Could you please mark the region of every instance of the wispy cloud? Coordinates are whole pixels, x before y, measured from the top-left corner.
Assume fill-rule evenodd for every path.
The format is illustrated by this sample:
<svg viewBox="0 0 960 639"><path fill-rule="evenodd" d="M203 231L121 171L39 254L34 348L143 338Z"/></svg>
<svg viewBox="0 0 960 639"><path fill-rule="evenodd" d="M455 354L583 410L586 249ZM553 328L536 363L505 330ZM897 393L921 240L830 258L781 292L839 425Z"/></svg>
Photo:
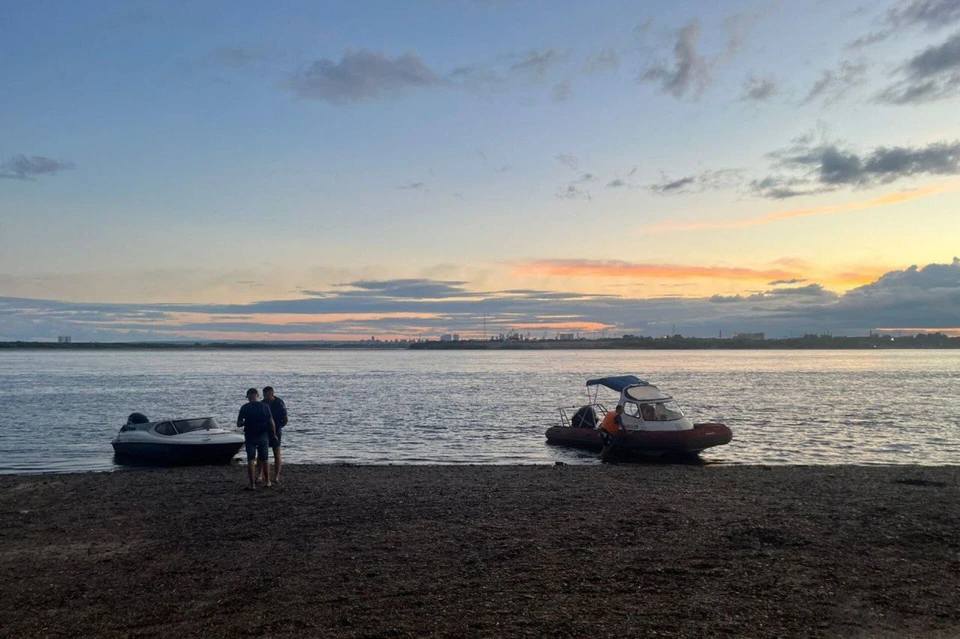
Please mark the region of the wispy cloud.
<svg viewBox="0 0 960 639"><path fill-rule="evenodd" d="M670 178L664 175L660 182L649 186L649 190L655 194L664 196L689 194L735 187L741 182L743 172L738 169L722 169L718 170L706 170L699 173L678 178Z"/></svg>
<svg viewBox="0 0 960 639"><path fill-rule="evenodd" d="M960 184L942 184L905 191L898 191L864 201L848 203L843 205L812 207L790 209L763 216L715 222L665 222L644 227L648 232L671 232L716 229L738 229L766 225L789 219L800 217L830 215L866 210L899 204L943 193L960 190Z"/></svg>
<svg viewBox="0 0 960 639"><path fill-rule="evenodd" d="M560 199L573 200L583 200L588 201L592 200L591 193L573 184L572 184L562 188L558 189L554 196Z"/></svg>
<svg viewBox="0 0 960 639"><path fill-rule="evenodd" d="M829 105L837 102L846 96L852 89L866 81L867 64L861 62L843 61L836 70L832 69L824 70L816 82L812 85L803 101L804 105L820 100Z"/></svg>
<svg viewBox="0 0 960 639"><path fill-rule="evenodd" d="M10 179L30 181L42 176L53 176L63 171L75 168L75 164L69 161L41 156L35 156L17 155L0 165L0 179Z"/></svg>
<svg viewBox="0 0 960 639"><path fill-rule="evenodd" d="M697 278L731 280L766 281L773 279L784 279L794 277L794 273L781 268L761 269L721 266L699 266L668 264L635 263L615 260L607 261L570 259L572 260L542 260L529 262L518 265L514 270L517 275L534 276L649 279L686 279Z"/></svg>
<svg viewBox="0 0 960 639"><path fill-rule="evenodd" d="M534 49L515 57L508 67L508 71L531 73L542 78L553 68L565 61L569 54L552 48L543 50L538 49Z"/></svg>
<svg viewBox="0 0 960 639"><path fill-rule="evenodd" d="M613 73L619 71L621 60L619 53L614 49L603 49L601 50L592 52L587 57L582 67L582 73L589 75L594 75L602 73Z"/></svg>
<svg viewBox="0 0 960 639"><path fill-rule="evenodd" d="M955 0L900 0L886 11L882 19L883 28L859 38L847 46L851 48L858 48L878 43L891 37L904 30L917 27L930 31L934 31L960 22L960 4Z"/></svg>
<svg viewBox="0 0 960 639"><path fill-rule="evenodd" d="M912 105L944 99L960 93L960 31L942 43L925 49L906 62L901 68L901 80L887 87L877 95L878 102L896 105Z"/></svg>
<svg viewBox="0 0 960 639"><path fill-rule="evenodd" d="M416 53L408 53L392 58L385 53L361 49L356 51L347 51L339 61L324 59L317 60L290 78L286 85L297 97L339 104L371 100L387 96L401 94L409 90L434 86L441 84L441 78L423 62Z"/></svg>
<svg viewBox="0 0 960 639"><path fill-rule="evenodd" d="M702 27L699 20L693 20L677 31L672 51L672 62L661 60L651 65L640 77L641 82L653 82L658 84L663 92L668 93L677 98L683 98L690 94L696 96L703 92L710 80L710 61L697 50Z"/></svg>
<svg viewBox="0 0 960 639"><path fill-rule="evenodd" d="M778 92L779 88L775 78L771 76L760 77L752 75L746 78L743 85L742 101L763 102L768 100Z"/></svg>
<svg viewBox="0 0 960 639"><path fill-rule="evenodd" d="M700 52L700 38L702 31L702 23L695 18L673 33L672 45L668 56L661 56L651 62L638 78L641 83L653 83L659 86L660 90L678 99L689 97L699 97L712 81L712 75L715 67L740 49L748 32L761 16L757 14L741 13L728 15L724 22L727 38L725 45L722 49L711 54ZM633 33L642 38L647 34L651 26L651 21L647 21L644 25L635 28Z"/></svg>
<svg viewBox="0 0 960 639"><path fill-rule="evenodd" d="M575 171L580 169L580 160L576 155L560 153L555 156L555 160Z"/></svg>

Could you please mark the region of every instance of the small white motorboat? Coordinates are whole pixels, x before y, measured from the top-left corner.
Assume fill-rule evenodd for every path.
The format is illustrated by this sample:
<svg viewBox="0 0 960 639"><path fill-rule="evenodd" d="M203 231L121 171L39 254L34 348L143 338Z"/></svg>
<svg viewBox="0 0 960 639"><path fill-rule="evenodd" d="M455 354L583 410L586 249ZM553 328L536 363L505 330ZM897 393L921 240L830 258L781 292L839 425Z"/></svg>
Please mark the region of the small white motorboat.
<svg viewBox="0 0 960 639"><path fill-rule="evenodd" d="M112 443L116 457L126 460L141 460L156 463L182 464L187 463L229 463L244 444L244 437L236 431L224 429L211 417L151 422L146 416L140 413L132 413Z"/></svg>

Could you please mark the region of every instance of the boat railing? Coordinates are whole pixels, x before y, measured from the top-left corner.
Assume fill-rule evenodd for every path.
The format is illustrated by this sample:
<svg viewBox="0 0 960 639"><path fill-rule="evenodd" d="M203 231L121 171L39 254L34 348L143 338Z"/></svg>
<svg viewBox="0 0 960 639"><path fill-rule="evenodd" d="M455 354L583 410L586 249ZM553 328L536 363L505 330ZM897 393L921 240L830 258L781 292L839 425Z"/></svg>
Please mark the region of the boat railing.
<svg viewBox="0 0 960 639"><path fill-rule="evenodd" d="M577 406L559 407L560 425L566 427L572 427L572 417L578 411L584 407L589 406L593 408L597 419L597 425L603 418L607 412L603 404L596 402L595 403L587 404Z"/></svg>

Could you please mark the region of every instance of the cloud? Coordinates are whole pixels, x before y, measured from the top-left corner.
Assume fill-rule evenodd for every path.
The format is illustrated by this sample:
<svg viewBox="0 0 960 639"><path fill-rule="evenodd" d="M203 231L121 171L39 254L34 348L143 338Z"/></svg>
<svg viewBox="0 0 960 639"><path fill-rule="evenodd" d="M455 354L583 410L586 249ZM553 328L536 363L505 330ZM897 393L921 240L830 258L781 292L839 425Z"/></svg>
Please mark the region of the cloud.
<svg viewBox="0 0 960 639"><path fill-rule="evenodd" d="M554 196L560 199L575 200L584 200L589 201L593 199L589 191L584 190L572 184L564 188L558 189Z"/></svg>
<svg viewBox="0 0 960 639"><path fill-rule="evenodd" d="M801 278L792 278L788 279L776 280L768 283L768 285L773 286L786 285L790 285L802 283L808 280Z"/></svg>
<svg viewBox="0 0 960 639"><path fill-rule="evenodd" d="M614 260L606 261L569 259L567 260L541 260L524 263L515 268L515 273L519 275L602 278L659 279L687 279L694 278L760 281L789 278L793 277L793 273L782 268L762 269L754 269L738 267L637 263Z"/></svg>
<svg viewBox="0 0 960 639"><path fill-rule="evenodd" d="M27 181L31 181L41 176L53 176L63 171L75 168L75 164L69 161L41 156L35 156L17 155L0 165L0 179L11 179Z"/></svg>
<svg viewBox="0 0 960 639"><path fill-rule="evenodd" d="M603 49L601 50L592 52L587 57L582 67L582 72L587 75L594 75L604 73L614 73L619 71L621 61L620 56L615 49Z"/></svg>
<svg viewBox="0 0 960 639"><path fill-rule="evenodd" d="M749 190L754 194L769 199L780 200L826 192L831 189L820 187L810 187L807 179L793 177L769 176L762 179L752 180L749 185Z"/></svg>
<svg viewBox="0 0 960 639"><path fill-rule="evenodd" d="M640 77L641 82L653 82L658 84L663 92L668 93L679 99L691 94L698 97L710 82L710 61L696 50L701 31L701 23L695 19L677 31L672 53L673 60L669 62L659 61L650 66Z"/></svg>
<svg viewBox="0 0 960 639"><path fill-rule="evenodd" d="M519 327L557 331L561 326L579 326L586 330L608 330L655 335L668 333L674 323L682 334L707 336L738 331L763 331L772 337L826 331L863 334L880 327L957 328L960 311L960 259L949 263L882 272L868 282L839 296L816 284L711 297L632 298L529 289L471 290L464 281L420 279L359 280L313 293L306 298L223 305L187 304L96 304L0 297L0 340L50 338L60 334L72 334L75 340L318 339L354 339L377 335L435 336L448 332L481 335L485 315L488 332L496 333ZM711 278L745 282L748 286L768 269L564 261L586 277L609 277L608 268L621 274L614 277Z"/></svg>
<svg viewBox="0 0 960 639"><path fill-rule="evenodd" d="M426 183L422 181L414 181L397 187L397 189L406 190L415 190L422 191L426 190Z"/></svg>
<svg viewBox="0 0 960 639"><path fill-rule="evenodd" d="M656 185L651 185L650 190L658 194L688 193L691 186L695 184L696 180L695 176L688 176L673 180L668 180Z"/></svg>
<svg viewBox="0 0 960 639"><path fill-rule="evenodd" d="M907 28L920 27L930 31L937 30L960 22L960 4L955 0L902 0L888 9L883 19L884 28L857 39L849 45L851 49L870 45L880 42Z"/></svg>
<svg viewBox="0 0 960 639"><path fill-rule="evenodd" d="M533 49L517 57L508 67L508 71L531 73L539 77L545 76L552 68L565 61L568 55L553 48L544 50Z"/></svg>
<svg viewBox="0 0 960 639"><path fill-rule="evenodd" d="M799 217L828 215L867 210L894 205L960 189L958 184L935 185L917 189L890 193L883 196L863 201L834 206L811 207L791 209L763 216L718 222L668 222L651 225L644 229L649 232L670 232L715 229L738 229L759 226Z"/></svg>
<svg viewBox="0 0 960 639"><path fill-rule="evenodd" d="M627 183L623 180L619 178L610 181L607 185L608 188L619 188L627 186Z"/></svg>
<svg viewBox="0 0 960 639"><path fill-rule="evenodd" d="M638 78L640 82L657 84L662 92L680 99L690 96L698 98L710 84L714 68L739 50L745 40L747 33L762 16L758 14L744 13L736 13L725 17L724 26L727 32L727 41L723 49L711 55L707 55L699 51L699 43L702 27L700 20L694 19L673 33L673 42L668 59L661 58L653 61ZM639 37L645 36L651 24L649 20L642 26L634 29L634 33Z"/></svg>
<svg viewBox="0 0 960 639"><path fill-rule="evenodd" d="M562 164L575 171L579 169L580 165L580 161L578 157L574 155L560 153L555 156L555 159Z"/></svg>
<svg viewBox="0 0 960 639"><path fill-rule="evenodd" d="M424 63L416 53L409 53L393 58L382 52L373 52L361 49L356 51L347 51L338 62L327 59L317 60L290 78L286 85L297 97L339 104L373 100L402 94L410 90L436 86L442 83L441 78Z"/></svg>
<svg viewBox="0 0 960 639"><path fill-rule="evenodd" d="M393 299L437 299L470 297L475 295L464 289L468 282L451 280L436 280L421 278L409 278L405 279L375 280L359 280L339 285L337 289L337 294L342 296L359 295L371 295ZM305 291L304 294L314 296L323 296L330 293L321 291Z"/></svg>
<svg viewBox="0 0 960 639"><path fill-rule="evenodd" d="M923 103L948 98L960 92L960 31L941 44L929 47L916 55L904 64L900 68L901 79L880 92L876 97L879 102L894 105L906 105Z"/></svg>
<svg viewBox="0 0 960 639"><path fill-rule="evenodd" d="M808 182L827 187L842 185L866 186L889 183L903 178L921 175L960 175L960 141L935 143L922 147L878 147L864 155L829 144L805 148L797 146L782 154L774 154L780 167L799 170Z"/></svg>
<svg viewBox="0 0 960 639"><path fill-rule="evenodd" d="M761 102L767 100L778 92L778 86L775 79L770 76L761 78L751 75L746 78L743 85L743 94L740 100L747 101Z"/></svg>
<svg viewBox="0 0 960 639"><path fill-rule="evenodd" d="M648 190L658 195L676 195L696 193L734 187L741 181L742 171L738 169L721 169L719 170L706 170L694 175L690 175L675 179L671 179L664 176L660 183L650 185Z"/></svg>
<svg viewBox="0 0 960 639"><path fill-rule="evenodd" d="M849 61L843 61L837 70L824 70L819 78L812 86L803 100L803 104L808 104L822 98L824 104L833 104L845 97L850 90L866 81L867 64L863 63L856 63Z"/></svg>
<svg viewBox="0 0 960 639"><path fill-rule="evenodd" d="M572 94L572 78L567 77L554 85L551 92L551 98L556 102L562 102L568 100Z"/></svg>

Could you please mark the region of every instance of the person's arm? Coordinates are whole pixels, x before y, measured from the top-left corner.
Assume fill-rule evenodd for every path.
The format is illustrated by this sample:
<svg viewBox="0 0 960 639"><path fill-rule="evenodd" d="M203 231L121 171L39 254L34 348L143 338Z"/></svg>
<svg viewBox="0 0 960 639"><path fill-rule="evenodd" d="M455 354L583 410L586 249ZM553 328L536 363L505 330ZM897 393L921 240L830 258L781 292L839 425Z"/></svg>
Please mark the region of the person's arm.
<svg viewBox="0 0 960 639"><path fill-rule="evenodd" d="M237 423L237 427L238 429L243 427L243 413L242 408L241 410L238 414Z"/></svg>
<svg viewBox="0 0 960 639"><path fill-rule="evenodd" d="M615 419L615 424L617 425L619 433L624 434L627 432L623 424L622 415L617 415Z"/></svg>
<svg viewBox="0 0 960 639"><path fill-rule="evenodd" d="M279 402L280 414L278 417L279 421L278 426L283 427L287 425L288 421L288 413L285 404L283 400L278 398Z"/></svg>
<svg viewBox="0 0 960 639"><path fill-rule="evenodd" d="M278 438L277 437L276 426L271 408L264 402L262 402L263 409L265 414L268 418L271 432L274 439Z"/></svg>

